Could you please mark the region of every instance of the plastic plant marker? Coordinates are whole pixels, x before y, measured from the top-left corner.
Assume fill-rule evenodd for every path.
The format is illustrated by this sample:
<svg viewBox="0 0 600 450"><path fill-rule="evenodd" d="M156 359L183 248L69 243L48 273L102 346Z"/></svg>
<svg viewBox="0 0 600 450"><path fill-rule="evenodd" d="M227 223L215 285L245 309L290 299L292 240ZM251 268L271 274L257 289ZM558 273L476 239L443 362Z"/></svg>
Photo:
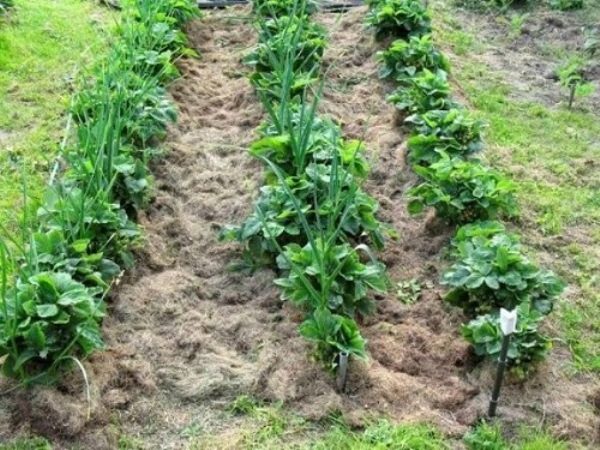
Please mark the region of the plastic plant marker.
<svg viewBox="0 0 600 450"><path fill-rule="evenodd" d="M498 361L498 366L491 400L489 405L488 414L490 418L495 416L504 373L507 362L507 354L510 342L510 335L515 332L517 320L517 312L516 308L511 311L501 308L500 311L500 325L503 335L502 345Z"/></svg>
<svg viewBox="0 0 600 450"><path fill-rule="evenodd" d="M340 352L339 355L336 382L337 388L340 393L343 393L345 390L347 378L348 359L349 355L347 352Z"/></svg>

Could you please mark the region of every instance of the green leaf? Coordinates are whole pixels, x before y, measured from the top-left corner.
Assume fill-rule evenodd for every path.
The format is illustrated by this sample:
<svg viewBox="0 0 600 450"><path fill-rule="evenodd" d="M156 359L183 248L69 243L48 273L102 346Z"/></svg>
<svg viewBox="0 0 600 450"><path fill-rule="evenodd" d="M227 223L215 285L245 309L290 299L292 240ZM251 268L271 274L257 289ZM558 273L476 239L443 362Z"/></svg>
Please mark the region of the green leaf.
<svg viewBox="0 0 600 450"><path fill-rule="evenodd" d="M37 356L37 352L31 349L27 349L19 355L17 359L14 362L14 364L12 364L11 371L13 373L17 372L20 368L30 360ZM7 357L7 361L8 363L8 359Z"/></svg>
<svg viewBox="0 0 600 450"><path fill-rule="evenodd" d="M408 211L411 215L415 215L419 214L423 212L425 206L423 202L419 199L413 199L408 202L408 203L407 207Z"/></svg>
<svg viewBox="0 0 600 450"><path fill-rule="evenodd" d="M36 350L41 351L45 349L46 343L46 337L42 325L43 324L39 322L35 322L31 327L27 333L27 340Z"/></svg>
<svg viewBox="0 0 600 450"><path fill-rule="evenodd" d="M485 282L488 287L492 289L499 289L500 286L496 277L492 276L488 276L485 278Z"/></svg>
<svg viewBox="0 0 600 450"><path fill-rule="evenodd" d="M79 239L81 240L77 240L71 244L71 248L76 252L79 253L85 253L90 243L90 239Z"/></svg>
<svg viewBox="0 0 600 450"><path fill-rule="evenodd" d="M59 311L57 305L53 304L44 304L36 306L36 311L37 315L41 318L47 318L52 317L57 315Z"/></svg>
<svg viewBox="0 0 600 450"><path fill-rule="evenodd" d="M66 311L61 311L59 315L51 321L51 323L61 325L68 324L70 320L70 315L65 312Z"/></svg>

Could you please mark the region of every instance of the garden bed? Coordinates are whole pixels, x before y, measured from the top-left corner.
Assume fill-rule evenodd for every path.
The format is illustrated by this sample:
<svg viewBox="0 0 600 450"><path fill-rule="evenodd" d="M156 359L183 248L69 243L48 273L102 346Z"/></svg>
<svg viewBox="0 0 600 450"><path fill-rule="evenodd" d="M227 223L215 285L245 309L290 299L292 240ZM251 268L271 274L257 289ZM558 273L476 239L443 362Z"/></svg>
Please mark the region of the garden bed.
<svg viewBox="0 0 600 450"><path fill-rule="evenodd" d="M156 197L140 221L146 231L146 241L135 269L127 274L113 294L103 328L108 349L85 362L92 389L91 419L87 421L88 407L79 373L75 371L54 390L36 388L31 392L14 391L0 400L0 438L12 437L17 432L42 434L67 447L114 448L121 430L141 438L148 448L182 448L188 440L181 431L196 421L207 434L229 433L244 421L225 412L233 400L244 393L269 402L280 401L300 416L319 421L339 412L353 425L363 425L380 413L396 421L433 423L450 438L459 438L485 414L494 369L487 364L476 368L467 343L459 336L460 313L442 303L438 283L443 254L453 230L431 216L423 220L408 216L404 192L416 182L416 176L405 166L405 132L397 125L396 112L384 99L392 87L378 79L374 54L381 48L362 27L367 8L354 9L342 15L318 13L314 18L330 30L330 43L324 58L325 93L320 110L341 123L345 137L363 139L373 168L365 189L381 203L380 218L398 230L399 239L388 242L381 256L394 283L417 278L424 291L412 306L400 302L394 290L376 297L377 312L360 324L368 341L369 361L352 363L346 394L337 393L334 379L309 358L309 346L296 330L303 317L296 309L280 301L272 272L265 269L250 275L228 270L240 257L240 246L218 242L218 229L229 223L240 223L247 215L262 179L260 166L246 152L264 115L240 59L256 39L256 32L243 17L250 13L246 6L217 12L188 26L189 41L203 56L199 59L186 59L179 64L183 75L170 90L180 112L178 123L170 129L167 156L155 165ZM507 424L546 423L557 435L594 440L600 421L589 402L595 387L585 375L566 379L561 369L571 356L559 345L531 379L523 383L509 382L503 392L501 413ZM0 390L10 387L3 379Z"/></svg>

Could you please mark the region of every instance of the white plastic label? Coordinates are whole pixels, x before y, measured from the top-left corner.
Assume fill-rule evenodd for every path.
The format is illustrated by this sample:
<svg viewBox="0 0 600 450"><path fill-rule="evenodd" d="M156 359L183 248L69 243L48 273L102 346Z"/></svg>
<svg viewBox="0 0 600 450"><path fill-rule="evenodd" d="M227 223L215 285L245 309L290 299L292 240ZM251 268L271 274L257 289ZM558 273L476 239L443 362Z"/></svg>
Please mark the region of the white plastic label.
<svg viewBox="0 0 600 450"><path fill-rule="evenodd" d="M501 308L500 311L500 323L501 329L504 335L508 335L513 333L516 331L517 317L517 310L515 309L511 311Z"/></svg>

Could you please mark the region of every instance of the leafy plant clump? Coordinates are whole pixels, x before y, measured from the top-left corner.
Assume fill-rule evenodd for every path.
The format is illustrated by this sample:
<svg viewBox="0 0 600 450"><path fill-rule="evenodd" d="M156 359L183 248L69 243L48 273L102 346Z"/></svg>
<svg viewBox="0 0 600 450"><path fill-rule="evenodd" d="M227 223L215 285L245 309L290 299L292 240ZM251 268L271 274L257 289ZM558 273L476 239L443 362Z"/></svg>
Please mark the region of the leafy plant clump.
<svg viewBox="0 0 600 450"><path fill-rule="evenodd" d="M323 307L319 307L311 313L308 317L300 326L299 330L301 335L310 341L314 342L316 346L314 353L315 357L324 364L327 369L335 371L338 363L338 355L342 352L360 359L366 359L366 340L362 337L356 321L346 316L332 313L328 308Z"/></svg>
<svg viewBox="0 0 600 450"><path fill-rule="evenodd" d="M534 364L543 360L552 347L552 343L549 337L540 332L539 328L545 316L533 308L527 302L517 306L517 328L511 337L507 355L509 366L514 368L518 371L525 372ZM462 333L466 340L473 345L476 355L496 360L499 356L503 338L503 334L501 330L499 313L496 312L479 316L462 326Z"/></svg>
<svg viewBox="0 0 600 450"><path fill-rule="evenodd" d="M422 286L418 279L414 278L412 279L398 282L396 285L397 289L396 294L399 300L403 303L408 305L413 304L418 301L421 297L422 291Z"/></svg>
<svg viewBox="0 0 600 450"><path fill-rule="evenodd" d="M516 236L507 233L499 222L482 222L461 227L453 243L456 261L443 275L442 282L452 288L445 297L448 302L461 308L472 320L462 327L462 335L473 345L477 355L496 358L500 349L502 338L499 315L499 308L517 309L517 330L512 336L508 356L512 370L525 376L533 365L543 359L551 347L551 340L538 330L544 318L552 311L555 301L564 289L564 285L553 273L537 267L524 254Z"/></svg>
<svg viewBox="0 0 600 450"><path fill-rule="evenodd" d="M383 78L391 78L399 81L408 78L414 77L417 73L426 69L432 72L440 70L447 72L451 69L447 57L436 48L433 42L431 33L428 33L421 36L417 35L410 36L408 40L400 39L396 40L385 50L377 53L377 58L380 63L379 76Z"/></svg>
<svg viewBox="0 0 600 450"><path fill-rule="evenodd" d="M529 304L533 310L545 315L552 311L555 300L563 292L564 284L551 272L540 268L526 257L516 236L506 233L504 226L497 222L482 222L464 226L459 229L453 243L453 256L458 260L443 274L442 282L451 288L445 299L452 304L461 307L466 314L472 317L478 314L485 314L496 311L500 308L512 309L522 304Z"/></svg>
<svg viewBox="0 0 600 450"><path fill-rule="evenodd" d="M181 30L185 22L200 14L193 0L133 0L125 3L112 52L94 71L92 81L85 81L74 98L72 112L77 133L77 144L67 148L65 153L66 169L52 182L43 197L35 217L23 216L23 245L3 229L3 240L10 243L0 245L2 256L0 294L0 358L4 357L4 373L25 383L54 381L75 359L85 357L103 345L99 326L105 313L103 301L116 277L133 263L132 248L140 243L141 232L133 220L136 210L145 206L149 197L151 178L147 163L160 152L156 150L168 124L175 119L175 112L162 85L178 75L173 58L193 55ZM8 267L15 267L14 273L7 274Z"/></svg>
<svg viewBox="0 0 600 450"><path fill-rule="evenodd" d="M250 153L265 166L265 182L252 213L242 225L224 227L220 236L225 239L235 239L245 243L244 261L240 267L252 269L260 264L274 265L279 275L276 283L282 290L282 299L298 306L306 315L299 329L299 333L314 344L313 356L329 370L336 371L340 352L359 358L365 358L365 342L355 318L369 313L373 308L368 296L369 291L381 292L387 287L384 266L375 259L365 240L379 248L383 246L383 227L376 218L377 202L360 188L369 171L361 141L343 140L339 127L330 120L321 118L316 114L322 88L313 89L318 78L321 59L325 45L324 30L309 22L309 15L303 12L304 3L295 4L292 15L273 18L265 9L255 8L260 31L258 48L246 59L255 69L250 77L268 114L268 118L259 130L261 136L250 148Z"/></svg>
<svg viewBox="0 0 600 450"><path fill-rule="evenodd" d="M415 133L408 140L409 158L412 164L428 165L440 159L440 155L444 153L451 157L468 157L482 150L483 146L482 136L485 125L483 121L473 117L463 109L454 108L447 110L433 110L420 114L416 114L407 118L406 122L414 126Z"/></svg>
<svg viewBox="0 0 600 450"><path fill-rule="evenodd" d="M253 0L252 3L253 11L257 16L268 17L272 17L293 16L305 14L306 15L310 15L316 11L317 7L317 3L313 0Z"/></svg>
<svg viewBox="0 0 600 450"><path fill-rule="evenodd" d="M447 79L447 75L445 71L441 70L434 72L425 69L410 78L403 79L399 87L386 99L391 103L399 110L411 114L421 114L433 110L446 110L454 107L455 103L449 98L450 94L450 88Z"/></svg>
<svg viewBox="0 0 600 450"><path fill-rule="evenodd" d="M594 86L586 80L585 74L585 70L586 61L584 57L580 56L576 56L571 58L558 69L558 74L560 85L569 90L568 108L571 109L576 97L584 97L593 93L594 91Z"/></svg>
<svg viewBox="0 0 600 450"><path fill-rule="evenodd" d="M104 315L104 308L101 297L102 287L90 288L75 280L66 272L52 272L40 272L27 278L21 276L15 286L7 287L5 277L0 288L2 290L0 318L3 325L0 329L0 354L7 356L2 365L3 374L26 382L51 380L60 366L73 354L84 357L103 346L99 325Z"/></svg>
<svg viewBox="0 0 600 450"><path fill-rule="evenodd" d="M357 249L352 247L347 243L332 246L318 239L315 243L316 251L310 243L302 247L296 244L291 244L285 247L284 252L277 258L278 268L283 271L285 276L276 280L276 284L282 288L282 299L291 301L304 309L311 310L321 305L310 305L312 299L310 289L314 289L318 292L327 292L326 306L330 311L352 317L356 314L366 315L373 311L373 304L366 298L367 290L372 289L378 292L384 292L386 288L385 268L381 263L374 261L362 263ZM333 277L322 278L323 273L333 274ZM310 288L305 282L310 282Z"/></svg>
<svg viewBox="0 0 600 450"><path fill-rule="evenodd" d="M318 72L325 47L325 30L320 26L307 20L305 15L296 15L262 19L258 22L260 31L258 44L245 58L244 62L254 69L250 77L250 81L260 93L275 101L285 95L293 98L300 94L318 79Z"/></svg>
<svg viewBox="0 0 600 450"><path fill-rule="evenodd" d="M420 0L379 0L371 3L371 8L367 16L366 21L367 25L375 29L375 35L376 39L382 39L387 37L406 38L412 36L418 36L431 32L431 19L429 13L426 8Z"/></svg>
<svg viewBox="0 0 600 450"><path fill-rule="evenodd" d="M451 158L442 152L441 159L428 167L420 166L413 166L413 170L426 181L408 191L409 202L408 209L411 214L419 214L427 207L435 208L437 215L450 223L457 224L469 223L478 220L494 219L500 215L515 216L517 209L516 202L514 198L515 187L513 183L500 174L482 165L476 161L463 160L459 158Z"/></svg>

